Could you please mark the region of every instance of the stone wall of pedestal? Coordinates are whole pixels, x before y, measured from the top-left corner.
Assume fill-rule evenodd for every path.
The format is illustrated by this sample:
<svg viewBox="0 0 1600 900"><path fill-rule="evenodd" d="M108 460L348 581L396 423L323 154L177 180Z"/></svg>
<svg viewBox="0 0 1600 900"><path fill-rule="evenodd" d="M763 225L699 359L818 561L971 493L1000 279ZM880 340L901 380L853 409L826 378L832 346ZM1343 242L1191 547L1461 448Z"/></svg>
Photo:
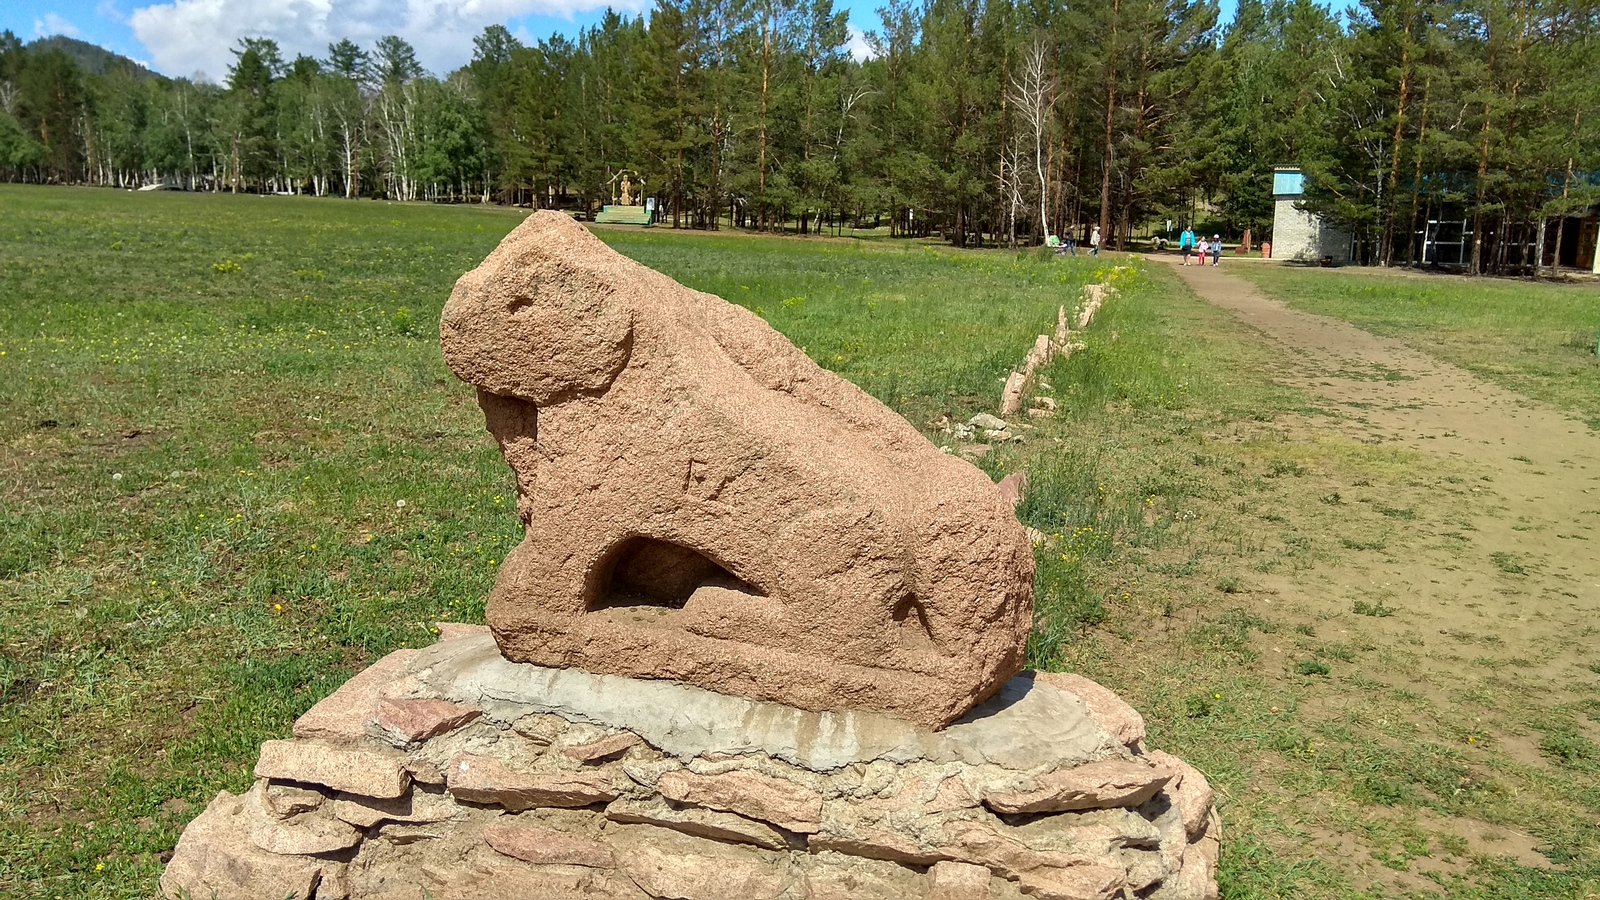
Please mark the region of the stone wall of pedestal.
<svg viewBox="0 0 1600 900"><path fill-rule="evenodd" d="M1146 747L1143 720L1117 696L1080 676L1024 673L959 722L935 732L880 713L807 711L681 685L507 662L483 630L457 626L432 648L396 651L352 679L296 722L293 738L263 744L252 787L240 797L223 792L185 831L160 885L164 897L330 900L479 898L678 898L682 900L934 900L1142 898L1193 900L1214 897L1218 843L1210 790L1202 773L1174 757Z"/></svg>

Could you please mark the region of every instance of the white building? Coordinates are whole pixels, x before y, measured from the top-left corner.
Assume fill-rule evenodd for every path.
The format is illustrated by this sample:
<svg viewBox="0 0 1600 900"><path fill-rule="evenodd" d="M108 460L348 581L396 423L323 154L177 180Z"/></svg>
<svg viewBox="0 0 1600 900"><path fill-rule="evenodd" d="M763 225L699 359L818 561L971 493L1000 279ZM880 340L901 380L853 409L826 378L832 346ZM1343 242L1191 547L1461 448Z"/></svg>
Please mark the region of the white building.
<svg viewBox="0 0 1600 900"><path fill-rule="evenodd" d="M1275 210L1272 237L1272 258L1315 263L1329 257L1333 262L1346 262L1352 259L1352 237L1323 222L1320 216L1300 208L1304 177L1300 169L1294 166L1278 166L1274 172L1274 188Z"/></svg>

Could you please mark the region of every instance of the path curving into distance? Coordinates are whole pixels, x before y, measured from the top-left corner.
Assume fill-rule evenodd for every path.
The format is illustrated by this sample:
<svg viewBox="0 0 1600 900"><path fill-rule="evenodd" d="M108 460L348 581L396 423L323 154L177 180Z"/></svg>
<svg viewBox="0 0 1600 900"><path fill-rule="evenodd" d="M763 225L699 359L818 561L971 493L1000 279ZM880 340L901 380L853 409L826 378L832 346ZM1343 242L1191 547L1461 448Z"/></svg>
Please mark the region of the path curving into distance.
<svg viewBox="0 0 1600 900"><path fill-rule="evenodd" d="M1356 554L1273 586L1282 593L1328 610L1350 611L1352 597L1390 594L1404 621L1375 620L1425 658L1421 671L1446 695L1463 682L1495 682L1500 689L1515 690L1518 683L1545 687L1594 677L1588 667L1600 658L1600 434L1555 408L1496 385L1390 338L1376 336L1340 320L1293 310L1229 271L1229 259L1219 267L1180 266L1176 257L1149 257L1168 264L1201 299L1226 310L1282 353L1274 379L1325 400L1339 415L1310 419L1311 429L1335 429L1352 440L1407 448L1467 470L1471 503L1441 495L1413 521L1396 524L1428 535L1403 553ZM1510 665L1491 674L1482 667L1483 656L1499 657Z"/></svg>

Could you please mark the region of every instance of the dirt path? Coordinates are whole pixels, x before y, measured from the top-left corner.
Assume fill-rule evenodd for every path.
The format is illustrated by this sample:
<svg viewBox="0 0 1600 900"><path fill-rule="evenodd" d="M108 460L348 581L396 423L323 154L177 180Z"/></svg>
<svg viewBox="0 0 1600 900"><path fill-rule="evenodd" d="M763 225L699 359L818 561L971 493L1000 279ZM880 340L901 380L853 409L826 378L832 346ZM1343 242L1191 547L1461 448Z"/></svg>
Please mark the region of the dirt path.
<svg viewBox="0 0 1600 900"><path fill-rule="evenodd" d="M1600 662L1600 479L1600 436L1554 409L1484 381L1456 367L1335 319L1294 311L1222 268L1174 266L1174 270L1201 298L1228 311L1283 351L1289 367L1275 378L1335 405L1344 417L1313 419L1315 429L1335 428L1356 441L1406 447L1466 471L1472 502L1464 504L1446 495L1402 525L1418 537L1403 553L1348 554L1336 564L1277 580L1280 593L1314 607L1348 614L1353 598L1391 597L1401 615L1371 622L1413 654L1421 651L1421 667L1405 666L1432 683L1441 699L1477 684L1547 694ZM1513 756L1538 758L1536 746L1517 753L1518 736L1506 735L1504 746Z"/></svg>

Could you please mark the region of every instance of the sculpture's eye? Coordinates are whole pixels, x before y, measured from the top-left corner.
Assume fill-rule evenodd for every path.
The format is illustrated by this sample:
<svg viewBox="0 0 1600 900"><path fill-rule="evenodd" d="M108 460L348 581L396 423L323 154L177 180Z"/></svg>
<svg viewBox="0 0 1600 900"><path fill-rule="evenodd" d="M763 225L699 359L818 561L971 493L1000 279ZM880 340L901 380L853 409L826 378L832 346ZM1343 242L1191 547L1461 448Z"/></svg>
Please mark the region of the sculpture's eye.
<svg viewBox="0 0 1600 900"><path fill-rule="evenodd" d="M526 297L518 297L511 300L507 305L507 312L512 315L516 315L534 306L532 298Z"/></svg>

